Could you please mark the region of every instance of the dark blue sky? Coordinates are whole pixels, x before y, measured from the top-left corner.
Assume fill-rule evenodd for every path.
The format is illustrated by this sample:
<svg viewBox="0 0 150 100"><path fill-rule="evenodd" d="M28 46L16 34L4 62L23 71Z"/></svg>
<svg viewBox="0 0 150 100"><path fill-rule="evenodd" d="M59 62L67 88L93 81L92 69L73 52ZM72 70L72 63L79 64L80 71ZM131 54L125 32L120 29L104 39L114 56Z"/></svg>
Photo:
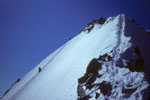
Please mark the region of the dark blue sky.
<svg viewBox="0 0 150 100"><path fill-rule="evenodd" d="M120 13L124 13L127 16L136 20L136 23L140 24L146 29L150 29L150 0L0 0L0 95L2 95L6 89L8 89L13 82L18 78L22 77L35 66L43 60L47 56L55 50L66 42L72 37L78 34L88 23L94 19L98 19L100 17L106 18L110 16L115 16Z"/></svg>

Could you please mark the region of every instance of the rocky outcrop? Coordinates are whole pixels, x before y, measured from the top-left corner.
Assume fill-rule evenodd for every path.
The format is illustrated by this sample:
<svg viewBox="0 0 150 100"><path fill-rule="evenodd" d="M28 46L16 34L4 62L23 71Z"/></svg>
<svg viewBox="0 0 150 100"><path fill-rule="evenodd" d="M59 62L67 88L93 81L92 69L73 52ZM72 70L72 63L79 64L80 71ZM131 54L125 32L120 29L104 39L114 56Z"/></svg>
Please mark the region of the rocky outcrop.
<svg viewBox="0 0 150 100"><path fill-rule="evenodd" d="M82 30L83 32L88 31L88 33L93 29L95 24L100 24L101 25L105 23L106 19L102 17L100 19L96 20L94 20L91 22Z"/></svg>

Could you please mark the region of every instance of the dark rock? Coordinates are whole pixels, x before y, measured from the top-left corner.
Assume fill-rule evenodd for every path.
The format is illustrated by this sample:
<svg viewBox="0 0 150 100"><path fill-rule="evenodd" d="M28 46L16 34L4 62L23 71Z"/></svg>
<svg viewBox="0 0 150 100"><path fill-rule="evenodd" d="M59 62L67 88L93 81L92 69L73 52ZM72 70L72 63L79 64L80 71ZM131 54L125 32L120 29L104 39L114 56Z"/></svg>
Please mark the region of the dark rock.
<svg viewBox="0 0 150 100"><path fill-rule="evenodd" d="M110 83L106 83L104 80L103 82L98 84L100 89L104 96L105 95L110 96L112 89L112 87Z"/></svg>
<svg viewBox="0 0 150 100"><path fill-rule="evenodd" d="M133 59L128 61L128 62L125 63L128 65L124 66L130 70L130 71L135 72L136 71L137 72L141 72L144 68L144 60L141 55L139 48L139 47L136 46L134 49L134 51L139 58L134 60ZM132 64L131 65L131 63L132 63Z"/></svg>
<svg viewBox="0 0 150 100"><path fill-rule="evenodd" d="M102 24L104 24L106 20L105 18L101 17L98 21L97 19L97 23Z"/></svg>
<svg viewBox="0 0 150 100"><path fill-rule="evenodd" d="M140 57L141 57L141 53L140 52L139 47L136 46L134 49L134 52Z"/></svg>
<svg viewBox="0 0 150 100"><path fill-rule="evenodd" d="M130 20L132 21L130 22L135 23L135 20L133 19Z"/></svg>
<svg viewBox="0 0 150 100"><path fill-rule="evenodd" d="M147 31L146 32L150 35L150 31L145 30Z"/></svg>
<svg viewBox="0 0 150 100"><path fill-rule="evenodd" d="M102 75L98 74L97 76L98 78L102 77Z"/></svg>
<svg viewBox="0 0 150 100"><path fill-rule="evenodd" d="M96 80L97 76L98 75L92 75L92 77L91 75L87 81L86 85L90 85Z"/></svg>
<svg viewBox="0 0 150 100"><path fill-rule="evenodd" d="M86 72L82 77L78 79L78 85L77 89L78 95L79 96L78 100L88 100L89 96L86 96L85 91L84 89L83 91L83 86L85 86L87 90L88 88L89 90L93 88L95 85L92 84L96 79L98 76L98 70L101 68L101 63L98 62L97 59L96 60L95 58L91 60L87 67ZM100 78L102 76L100 75L99 75Z"/></svg>
<svg viewBox="0 0 150 100"><path fill-rule="evenodd" d="M137 59L135 62L135 63L134 67L133 67L135 71L140 72L144 69L144 59L140 58L141 59Z"/></svg>
<svg viewBox="0 0 150 100"><path fill-rule="evenodd" d="M123 97L125 98L129 98L131 94L132 94L138 89L136 88L128 89L124 88L123 87L122 92L124 95Z"/></svg>
<svg viewBox="0 0 150 100"><path fill-rule="evenodd" d="M88 65L87 69L86 70L86 74L91 74L89 73L97 74L98 69L102 66L101 65L95 58L93 59L92 59Z"/></svg>
<svg viewBox="0 0 150 100"><path fill-rule="evenodd" d="M84 89L82 88L82 84L78 84L77 91L79 97L84 97L86 95Z"/></svg>
<svg viewBox="0 0 150 100"><path fill-rule="evenodd" d="M85 81L89 78L88 75L86 75L82 76L82 77L78 79L78 83L83 84L81 83L87 82Z"/></svg>
<svg viewBox="0 0 150 100"><path fill-rule="evenodd" d="M101 18L97 20L93 20L92 22L88 23L87 27L84 29L83 28L84 33L87 29L88 33L94 28L94 25L95 23L100 24L104 24L106 20L105 18L101 17Z"/></svg>
<svg viewBox="0 0 150 100"><path fill-rule="evenodd" d="M128 92L132 93L136 91L138 89L136 88L129 89L123 88L122 91L122 93L127 93Z"/></svg>
<svg viewBox="0 0 150 100"><path fill-rule="evenodd" d="M100 95L101 94L97 93L96 94L95 98L97 99Z"/></svg>
<svg viewBox="0 0 150 100"><path fill-rule="evenodd" d="M112 57L108 55L108 56L107 59L108 57L108 62L112 60Z"/></svg>
<svg viewBox="0 0 150 100"><path fill-rule="evenodd" d="M88 95L87 95L82 98L78 98L78 100L89 100L89 98L92 98Z"/></svg>
<svg viewBox="0 0 150 100"><path fill-rule="evenodd" d="M136 72L134 71L139 72L141 72L144 68L144 60L142 59L137 59L134 64L134 66L132 66L130 62L126 62L127 66L126 64L126 68L127 68L132 72Z"/></svg>
<svg viewBox="0 0 150 100"><path fill-rule="evenodd" d="M112 57L106 53L107 54L101 55L99 56L98 60L106 62L107 61L108 62L112 60Z"/></svg>

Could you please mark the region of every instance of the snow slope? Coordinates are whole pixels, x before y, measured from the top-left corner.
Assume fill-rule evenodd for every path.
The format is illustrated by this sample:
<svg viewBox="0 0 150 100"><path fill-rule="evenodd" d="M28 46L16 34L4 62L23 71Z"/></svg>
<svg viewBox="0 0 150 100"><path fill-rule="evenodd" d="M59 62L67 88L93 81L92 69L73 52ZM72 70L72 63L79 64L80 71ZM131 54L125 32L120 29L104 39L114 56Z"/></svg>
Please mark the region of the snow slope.
<svg viewBox="0 0 150 100"><path fill-rule="evenodd" d="M66 43L45 59L38 65L32 70L23 77L19 82L15 83L7 93L3 96L2 100L77 100L75 99L83 100L88 96L90 100L103 100L107 99L122 100L126 99L135 100L144 100L148 99L149 85L149 81L150 53L150 45L145 45L150 43L150 35L142 29L137 25L131 22L129 18L125 17L125 15L121 14L115 17L109 17L104 24L94 23L92 28L90 31L86 30L86 29L91 28L91 25L86 27L85 30L72 39ZM90 73L94 76L93 79L88 76L89 79L86 79L83 83L79 83L78 79L84 76L87 71L90 61L94 58L96 58L98 63L100 63L101 67L97 70L98 74ZM142 63L136 65L142 66L143 64L144 68L142 69L132 69L130 66L136 64L137 61L143 62L144 59L144 64ZM102 56L107 53L111 58L111 60L106 60L106 57L98 59L100 55ZM111 87L104 94L102 87ZM92 80L88 85L92 88L89 89L86 84L89 80ZM42 69L41 72L38 72L39 67ZM79 91L84 95L80 96ZM99 78L98 75L102 75Z"/></svg>

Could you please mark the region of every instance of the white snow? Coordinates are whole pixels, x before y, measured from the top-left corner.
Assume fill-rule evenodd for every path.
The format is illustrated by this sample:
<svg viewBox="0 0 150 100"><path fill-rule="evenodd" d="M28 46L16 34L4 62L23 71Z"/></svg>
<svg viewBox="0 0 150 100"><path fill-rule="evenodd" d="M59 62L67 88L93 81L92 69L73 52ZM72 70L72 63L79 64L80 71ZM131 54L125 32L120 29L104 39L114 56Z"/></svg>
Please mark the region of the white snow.
<svg viewBox="0 0 150 100"><path fill-rule="evenodd" d="M146 43L150 43L150 36L147 34L137 26L130 22L128 18L123 15L119 15L116 17L111 17L107 19L107 20L103 25L95 24L93 29L89 33L85 32L82 32L72 39L66 43L45 59L31 71L25 75L23 79L10 89L10 90L1 100L77 100L77 91L78 79L86 73L86 68L89 63L93 58L97 58L101 55L108 53L113 50L112 54L111 54L114 59L113 61L103 64L102 69L98 72L103 76L95 81L95 83L99 83L104 80L111 83L114 87L116 84L118 88L112 90L113 95L107 97L101 94L97 100L103 100L107 98L113 100L125 100L124 96L121 92L122 88L132 84L132 88L139 87L130 97L130 100L136 100L138 94L139 100L143 99L142 98L142 94L141 92L149 86L148 82L144 78L145 75L144 72L132 72L128 70L130 69L124 68L120 68L124 66L116 66L116 62L123 56L127 56L126 51L134 46L139 45L146 67L150 66L149 57L150 45L143 45ZM94 91L93 96L90 100L95 100L95 93ZM42 68L42 72L38 72L38 67ZM89 93L93 90L88 91Z"/></svg>

